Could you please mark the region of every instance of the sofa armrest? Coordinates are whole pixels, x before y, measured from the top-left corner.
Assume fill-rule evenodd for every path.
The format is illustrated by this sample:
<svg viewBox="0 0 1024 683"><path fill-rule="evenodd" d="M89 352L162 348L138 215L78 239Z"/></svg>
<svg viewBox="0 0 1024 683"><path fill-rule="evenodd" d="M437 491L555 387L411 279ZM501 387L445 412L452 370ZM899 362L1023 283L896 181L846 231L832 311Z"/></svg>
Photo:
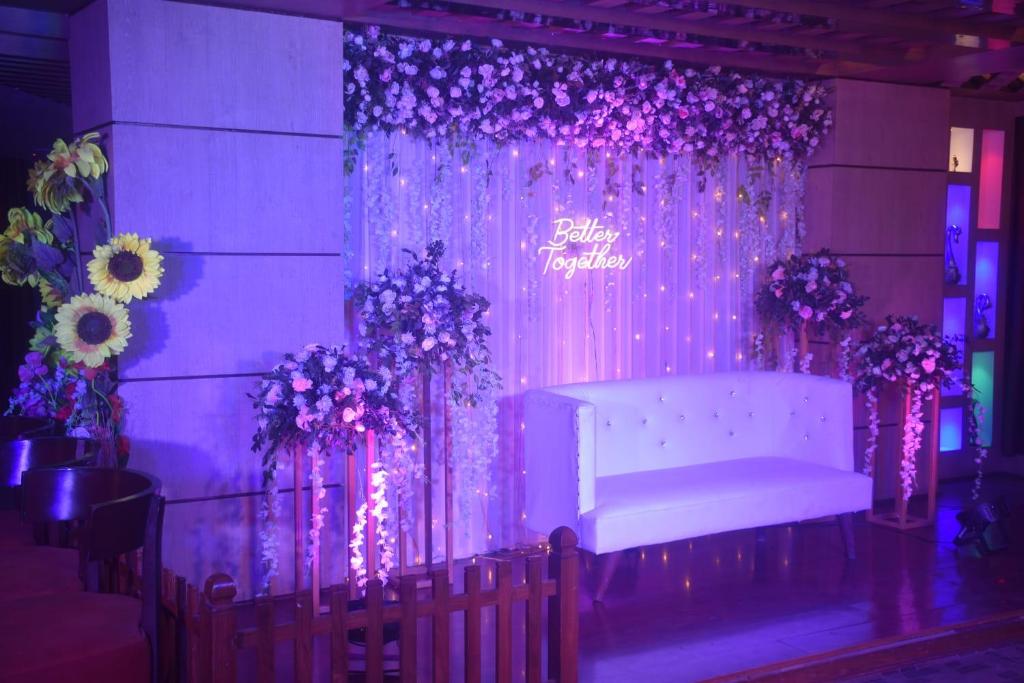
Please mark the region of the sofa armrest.
<svg viewBox="0 0 1024 683"><path fill-rule="evenodd" d="M579 516L595 507L596 460L595 455L595 408L592 404L552 392L536 390L527 393L524 400L526 488L526 523L528 528L545 534L560 526L566 526L579 533Z"/></svg>

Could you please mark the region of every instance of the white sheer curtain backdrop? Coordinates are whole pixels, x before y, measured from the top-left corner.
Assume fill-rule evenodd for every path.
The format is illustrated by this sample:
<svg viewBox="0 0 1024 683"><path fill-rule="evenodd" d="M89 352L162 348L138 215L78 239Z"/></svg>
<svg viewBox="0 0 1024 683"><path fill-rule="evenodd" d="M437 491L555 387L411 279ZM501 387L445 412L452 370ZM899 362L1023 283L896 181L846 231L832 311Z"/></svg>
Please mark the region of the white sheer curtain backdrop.
<svg viewBox="0 0 1024 683"><path fill-rule="evenodd" d="M429 240L442 239L447 246L446 264L459 270L467 286L491 299L492 351L504 384L495 421L485 414L460 418L455 443L487 442L498 430L490 491L462 491L455 537L459 556L534 540L524 529L521 395L528 389L566 383L718 371L745 367L753 336L752 292L765 264L796 249L802 229L803 168L777 163L765 168L749 168L744 160L728 158L701 182L696 155L647 159L540 142L496 147L483 141L458 146L407 135L370 134L361 150L350 149L344 217L348 285L405 262L402 248L421 250ZM546 255L537 251L554 237L556 219L598 219L600 226L622 232L607 254L633 257L627 270L579 270L568 280L564 271L543 273Z"/></svg>

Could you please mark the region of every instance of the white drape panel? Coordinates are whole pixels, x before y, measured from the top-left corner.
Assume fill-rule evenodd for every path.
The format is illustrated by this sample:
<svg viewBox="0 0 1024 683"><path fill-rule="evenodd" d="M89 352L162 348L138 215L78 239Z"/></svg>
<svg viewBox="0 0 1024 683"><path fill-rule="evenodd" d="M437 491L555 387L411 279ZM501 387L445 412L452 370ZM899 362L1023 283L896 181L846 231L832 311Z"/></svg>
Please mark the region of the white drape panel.
<svg viewBox="0 0 1024 683"><path fill-rule="evenodd" d="M461 525L470 536L457 532L459 554L523 542L522 392L530 388L573 382L744 369L753 334L752 291L766 263L795 249L801 230L803 170L780 164L752 170L743 159L729 158L707 178L703 192L693 156L658 159L614 155L542 142L495 147L485 141L457 147L408 135L370 134L362 151L350 152L345 207L347 285L406 262L401 248L422 249L429 240L442 239L448 245L447 264L459 270L468 287L491 299L492 349L504 385L498 413L499 454L492 470L492 489ZM633 258L627 270L580 270L569 280L560 272L542 273L546 257L537 252L554 234L555 219L599 219L601 226L622 232L609 253Z"/></svg>

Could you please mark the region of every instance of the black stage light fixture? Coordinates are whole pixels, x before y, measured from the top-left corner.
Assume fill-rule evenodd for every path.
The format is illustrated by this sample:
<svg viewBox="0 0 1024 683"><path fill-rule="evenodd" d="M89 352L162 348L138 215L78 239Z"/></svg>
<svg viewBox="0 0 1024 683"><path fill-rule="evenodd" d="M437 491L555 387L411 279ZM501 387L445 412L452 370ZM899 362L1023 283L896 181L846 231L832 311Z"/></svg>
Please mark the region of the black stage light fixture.
<svg viewBox="0 0 1024 683"><path fill-rule="evenodd" d="M1009 513L1005 500L1003 496L994 502L981 502L968 506L956 516L962 527L954 539L954 544L962 549L972 550L979 555L986 555L1002 551L1008 548L1009 540L1006 530L1005 520Z"/></svg>

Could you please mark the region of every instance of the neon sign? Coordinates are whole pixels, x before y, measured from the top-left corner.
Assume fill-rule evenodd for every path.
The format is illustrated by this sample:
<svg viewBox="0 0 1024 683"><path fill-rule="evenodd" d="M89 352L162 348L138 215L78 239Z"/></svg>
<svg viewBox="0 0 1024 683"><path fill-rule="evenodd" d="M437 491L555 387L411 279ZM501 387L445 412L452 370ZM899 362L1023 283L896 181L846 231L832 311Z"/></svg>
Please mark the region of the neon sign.
<svg viewBox="0 0 1024 683"><path fill-rule="evenodd" d="M545 259L543 273L553 272L564 272L564 279L570 279L580 270L624 270L630 266L633 256L626 257L620 254L610 254L614 244L621 237L621 232L599 225L599 219L589 218L578 224L572 218L559 218L554 221L555 233L549 241L538 249L538 254Z"/></svg>

